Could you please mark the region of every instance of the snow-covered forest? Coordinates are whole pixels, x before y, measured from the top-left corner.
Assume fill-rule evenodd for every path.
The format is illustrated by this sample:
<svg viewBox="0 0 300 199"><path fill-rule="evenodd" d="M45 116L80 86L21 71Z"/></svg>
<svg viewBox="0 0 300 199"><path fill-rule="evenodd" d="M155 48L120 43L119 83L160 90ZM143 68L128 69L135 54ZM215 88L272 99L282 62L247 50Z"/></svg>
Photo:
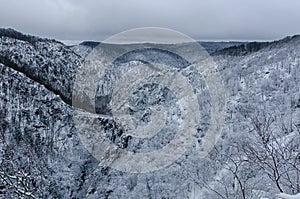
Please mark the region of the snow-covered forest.
<svg viewBox="0 0 300 199"><path fill-rule="evenodd" d="M10 29L0 29L0 198L136 198L239 199L250 199L269 198L296 199L300 197L300 36L287 37L281 40L270 42L199 42L209 52L216 64L225 85L227 96L226 118L221 137L211 152L204 158L199 158L197 150L210 123L210 97L208 88L201 76L186 75L197 88L201 113L201 128L197 129L194 144L185 154L171 165L161 170L144 174L123 172L107 167L101 167L98 160L91 155L82 142L73 121L72 88L77 69L83 63L85 58L97 44L90 42L86 42L73 46L68 46L58 41L25 35ZM172 139L172 132L166 131L168 136L161 134L154 138L155 144L151 144L148 140L129 139L125 132L120 132L110 119L98 118L97 122L106 129L107 136L112 142L126 150L137 151L144 147L148 150L155 150ZM147 101L145 95L137 95L132 99L133 113L137 115L140 110L159 99L166 104L172 106L172 95L165 90ZM123 66L160 58L154 48L148 48L138 53L130 54L118 63ZM100 94L98 103L102 114L109 114L109 95ZM170 64L178 65L178 60L170 55L164 55ZM140 89L156 91L157 87L149 88L145 86Z"/></svg>

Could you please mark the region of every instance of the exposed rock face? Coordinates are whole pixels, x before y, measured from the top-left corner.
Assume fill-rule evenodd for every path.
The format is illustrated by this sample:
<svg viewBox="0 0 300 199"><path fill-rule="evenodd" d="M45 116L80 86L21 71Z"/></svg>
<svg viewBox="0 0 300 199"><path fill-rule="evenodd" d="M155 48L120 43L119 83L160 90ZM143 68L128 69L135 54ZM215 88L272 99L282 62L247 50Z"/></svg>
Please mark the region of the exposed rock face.
<svg viewBox="0 0 300 199"><path fill-rule="evenodd" d="M197 148L201 142L201 138L207 130L210 120L210 100L209 91L200 75L193 75L186 70L186 76L198 90L199 100L201 104L201 123L193 146L178 160L167 168L154 172L143 174L124 173L110 168L99 166L99 162L87 151L79 137L77 130L74 126L72 102L72 89L77 70L92 47L83 45L68 47L57 41L24 35L9 29L0 29L0 117L1 149L0 162L2 175L18 176L25 172L28 186L17 185L18 191L24 191L40 198L188 198L195 185L200 190L199 197L216 198L210 194L209 189L219 189L215 179L225 179L225 183L232 183L232 179L225 178L228 174L225 166L214 161L215 151L202 160L197 155ZM251 129L249 118L260 112L281 117L284 123L300 128L300 77L300 38L294 37L277 42L247 45L214 51L214 58L218 66L228 92L228 107L223 135L216 147L220 150L230 153L228 145L233 142L244 142ZM148 123L151 117L146 107L160 103L167 107L175 107L171 90L154 85L144 85L129 99L132 116L137 124ZM106 136L116 145L124 149L137 152L153 150L162 147L172 139L174 132L168 129L148 140L129 139L116 125L112 119L98 117L96 122L106 129ZM161 52L154 49L149 49L127 54L114 63L122 67L129 67L138 62L160 59ZM105 87L97 92L96 103L97 113L111 116L110 102L111 94L106 92ZM261 171L254 170L249 182L257 185L254 189L267 192L271 195L279 191L272 188L266 176L263 182L257 183L261 178ZM0 179L0 196L17 197L16 187L12 187L6 182ZM183 68L189 64L171 55L164 55L164 62ZM110 80L117 77L117 72L108 70L107 75ZM287 129L286 134L292 133L295 128ZM236 189L232 187L231 197ZM111 83L103 81L103 86ZM172 126L176 127L176 121Z"/></svg>

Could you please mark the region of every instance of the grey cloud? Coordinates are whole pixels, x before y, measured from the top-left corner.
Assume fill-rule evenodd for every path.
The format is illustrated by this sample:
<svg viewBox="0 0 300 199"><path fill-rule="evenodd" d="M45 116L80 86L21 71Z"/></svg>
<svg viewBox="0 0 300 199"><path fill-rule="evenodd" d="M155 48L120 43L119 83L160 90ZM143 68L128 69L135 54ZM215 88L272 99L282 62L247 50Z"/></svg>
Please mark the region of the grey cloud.
<svg viewBox="0 0 300 199"><path fill-rule="evenodd" d="M206 1L192 0L109 0L105 1L101 0L24 0L0 0L0 26L15 28L23 32L65 40L102 40L112 35L128 29L149 26L161 27L174 29L190 36L196 39L209 40L252 40L277 39L289 35L300 33L300 1L296 0L213 0Z"/></svg>

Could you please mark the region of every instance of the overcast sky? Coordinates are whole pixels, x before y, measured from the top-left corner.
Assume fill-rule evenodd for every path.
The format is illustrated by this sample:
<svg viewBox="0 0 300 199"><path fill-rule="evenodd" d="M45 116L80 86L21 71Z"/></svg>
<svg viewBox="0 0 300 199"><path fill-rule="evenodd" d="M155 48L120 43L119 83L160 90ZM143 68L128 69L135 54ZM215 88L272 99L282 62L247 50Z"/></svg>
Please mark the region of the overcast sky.
<svg viewBox="0 0 300 199"><path fill-rule="evenodd" d="M41 36L54 38L62 40L96 40L101 41L112 35L128 29L149 26L170 28L181 32L188 35L197 40L267 40L278 39L289 35L300 34L300 0L104 0L0 0L0 27L11 27L23 32Z"/></svg>

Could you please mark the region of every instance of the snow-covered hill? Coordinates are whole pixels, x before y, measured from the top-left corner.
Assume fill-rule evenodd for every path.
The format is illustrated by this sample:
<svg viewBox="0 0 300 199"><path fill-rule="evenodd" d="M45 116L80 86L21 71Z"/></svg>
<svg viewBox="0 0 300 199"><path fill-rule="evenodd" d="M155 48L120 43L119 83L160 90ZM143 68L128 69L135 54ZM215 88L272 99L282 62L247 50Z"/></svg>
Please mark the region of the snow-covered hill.
<svg viewBox="0 0 300 199"><path fill-rule="evenodd" d="M187 76L197 88L202 109L202 128L198 130L195 142L191 149L172 165L159 171L143 174L124 173L107 167L101 167L98 162L86 149L80 139L73 120L72 91L75 75L88 53L95 47L94 43L83 43L77 46L70 47L56 41L22 34L11 29L0 29L0 150L0 197L14 198L18 195L33 195L37 198L185 198L198 195L204 198L273 198L276 193L283 192L294 194L300 192L299 176L300 172L299 146L300 112L300 76L300 38L296 36L273 42L263 43L203 43L204 47L211 53L219 69L228 93L226 119L222 136L214 150L204 159L198 158L197 143L201 143L201 137L206 131L210 121L210 101L209 93L201 76ZM124 140L124 133L116 133L117 129L112 119L100 119L100 124L107 129L107 137L117 145L129 150L154 150L168 143L174 134L168 131L155 137L151 140ZM120 58L118 64L128 68L137 61L156 61L184 68L189 64L172 55L155 49L155 45L147 44L146 49L130 53ZM172 95L169 91L158 92L159 87L141 87L141 95L137 94L131 99L134 114L148 105L162 101L167 106L173 106ZM102 114L110 114L109 95L104 96L104 91L98 93L98 107ZM148 100L142 96L150 89L157 94ZM250 146L253 152L257 152L256 157L249 152ZM113 71L109 71L114 79L117 75ZM273 157L272 162L263 152ZM127 48L125 44L115 48ZM275 179L269 171L275 171ZM258 140L263 137L262 145ZM179 44L173 48L183 47ZM273 122L269 122L268 118L272 118ZM136 44L141 47L146 45Z"/></svg>

